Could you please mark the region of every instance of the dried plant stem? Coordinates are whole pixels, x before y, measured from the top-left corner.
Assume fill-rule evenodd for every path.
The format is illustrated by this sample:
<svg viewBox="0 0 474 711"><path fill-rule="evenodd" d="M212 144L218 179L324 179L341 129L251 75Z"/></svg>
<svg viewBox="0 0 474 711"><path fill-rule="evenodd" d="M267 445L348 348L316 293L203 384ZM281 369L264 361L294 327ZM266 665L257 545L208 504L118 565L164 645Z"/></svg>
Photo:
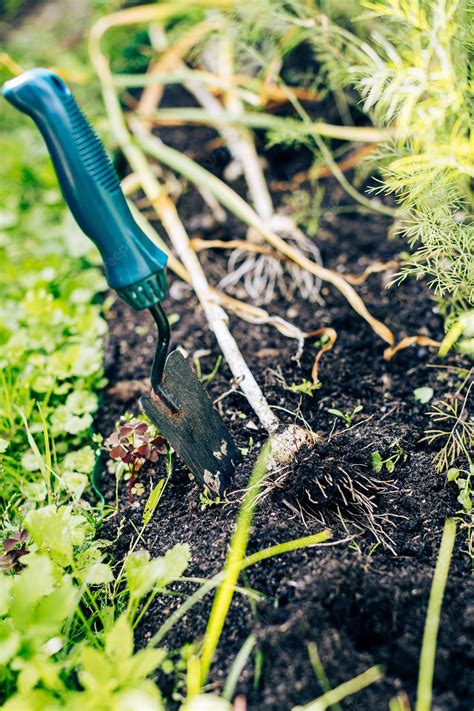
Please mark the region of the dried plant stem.
<svg viewBox="0 0 474 711"><path fill-rule="evenodd" d="M350 285L341 277L310 260L266 227L252 208L225 184L189 159L163 144L140 126L139 137L142 146L159 160L188 176L191 181L200 184L205 184L208 189L212 190L221 203L258 231L272 246L317 277L329 282L338 288L349 301L353 307L372 327L377 334L391 346L394 342L393 334L386 326L372 317L362 300ZM115 134L129 162L135 171L142 171L149 190L155 199L159 196L161 189L152 172L148 170L147 162L141 151L133 144L127 129L115 91L113 77L107 59L101 50L101 41L104 34L113 27L165 19L193 4L192 0L183 0L178 8L176 4L149 5L129 8L102 18L92 27L90 37L90 52L92 61L101 80L104 99L109 115L114 124ZM201 0L200 6L207 5L223 8L232 6L232 0ZM371 136L369 142L382 140Z"/></svg>
<svg viewBox="0 0 474 711"><path fill-rule="evenodd" d="M114 74L114 85L119 88L139 88L159 85L160 86L191 81L199 82L208 85L211 92L216 93L232 88L241 98L249 104L256 107L263 107L269 103L275 104L288 103L288 93L299 100L315 102L320 100L320 95L306 88L291 86L283 90L275 84L268 85L257 77L235 74L232 78L233 86L217 74L209 71L185 67L181 69L169 72L165 74L150 72L146 74Z"/></svg>
<svg viewBox="0 0 474 711"><path fill-rule="evenodd" d="M242 249L247 251L265 255L266 256L281 260L285 260L285 257L277 252L271 250L270 248L245 240L236 239L232 240L227 240L194 238L191 240L194 251L198 252L213 249Z"/></svg>
<svg viewBox="0 0 474 711"><path fill-rule="evenodd" d="M256 212L264 221L268 222L274 214L274 207L257 152L253 135L247 127L230 125L221 129L222 134L227 141L235 158L241 163L250 197ZM232 47L228 37L224 36L220 38L217 60L221 75L232 85L233 72L234 68L233 64ZM244 113L244 106L232 87L224 93L224 105L228 115L232 119L239 120ZM230 145L226 135L231 139Z"/></svg>
<svg viewBox="0 0 474 711"><path fill-rule="evenodd" d="M272 247L286 256L291 260L317 277L332 284L343 294L357 313L369 323L374 331L387 343L392 346L394 342L393 334L386 326L371 315L360 297L350 284L339 274L321 266L306 257L296 247L291 245L268 228L252 208L240 196L221 180L187 157L174 149L164 144L156 137L149 134L139 121L135 121L132 129L143 149L155 158L187 177L190 181L198 185L206 185L223 205L250 226L254 228Z"/></svg>
<svg viewBox="0 0 474 711"><path fill-rule="evenodd" d="M187 81L185 76L193 74L181 62L182 57L186 55L195 44L212 31L219 28L220 24L216 22L202 22L192 27L192 29L179 39L173 46L168 48L158 60L151 64L145 76L156 81L147 84L138 102L137 111L145 114L153 112L157 107L161 99L165 82L159 84L156 80L161 76L165 78L169 75L170 71L178 67L181 71L181 82Z"/></svg>
<svg viewBox="0 0 474 711"><path fill-rule="evenodd" d="M174 2L145 5L140 5L124 9L105 16L99 19L93 26L90 34L91 42L99 49L101 40L104 34L111 28L145 23L164 21L174 16L187 13L188 8L206 8L232 9L235 0L180 0L179 4Z"/></svg>
<svg viewBox="0 0 474 711"><path fill-rule="evenodd" d="M262 426L272 435L279 427L280 421L270 408L260 388L245 361L234 338L229 331L227 314L219 304L208 283L207 279L197 256L190 244L189 238L177 214L174 204L170 201L165 204L162 203L158 210L167 232L174 247L191 278L191 283L202 306L210 328L214 333L221 349L235 379L258 418Z"/></svg>
<svg viewBox="0 0 474 711"><path fill-rule="evenodd" d="M258 418L261 424L269 434L276 433L281 423L269 406L259 386L247 365L228 327L228 316L218 303L216 296L212 293L201 265L189 242L189 238L180 220L173 202L169 198L153 173L141 149L133 143L127 128L113 83L113 79L107 59L100 50L100 36L96 33L91 33L91 58L101 82L103 95L111 125L117 140L133 170L139 177L144 192L157 212L170 239L181 261L189 274L193 287L203 308L210 327L214 333L235 379Z"/></svg>
<svg viewBox="0 0 474 711"><path fill-rule="evenodd" d="M247 322L260 325L267 324L273 326L284 336L298 341L298 350L302 349L304 342L310 335L281 317L271 315L263 308L236 299L215 288L210 288L221 306ZM131 200L129 206L136 221L149 239L164 251L168 257L168 265L174 273L190 285L191 279L188 272L181 262L177 259L157 232ZM125 194L129 194L141 186L139 178L135 174L131 174L121 183ZM191 244L194 248L194 240L191 240Z"/></svg>
<svg viewBox="0 0 474 711"><path fill-rule="evenodd" d="M364 144L351 151L348 155L335 164L341 173L346 172L358 166L361 161L376 150L378 146L377 142L372 144ZM326 178L333 176L333 170L327 165L322 165L315 168L311 177L315 179ZM304 176L303 179L307 178L306 173L294 175L294 179L301 175Z"/></svg>
<svg viewBox="0 0 474 711"><path fill-rule="evenodd" d="M315 134L314 139L324 159L326 164L335 178L350 197L368 209L392 218L396 217L397 213L396 209L382 204L377 204L374 199L367 198L355 189L338 165L334 159L331 152L319 135Z"/></svg>

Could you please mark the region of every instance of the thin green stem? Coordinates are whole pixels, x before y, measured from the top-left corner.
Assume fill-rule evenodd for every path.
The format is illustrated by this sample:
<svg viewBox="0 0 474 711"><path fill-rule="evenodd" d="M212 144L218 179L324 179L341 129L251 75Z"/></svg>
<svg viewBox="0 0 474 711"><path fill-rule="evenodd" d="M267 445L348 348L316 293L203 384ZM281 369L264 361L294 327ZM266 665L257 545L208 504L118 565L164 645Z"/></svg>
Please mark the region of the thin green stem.
<svg viewBox="0 0 474 711"><path fill-rule="evenodd" d="M224 577L224 572L221 571L206 582L184 601L160 627L150 641L150 645L158 645L173 627L183 617L201 600L212 590L220 584ZM279 555L286 552L295 551L313 545L322 545L314 540L316 537L323 534L314 534L313 536L303 537L285 543L272 546L248 557L242 561L241 570L247 569L250 566L267 559L275 555ZM330 538L330 532L327 532L327 538Z"/></svg>
<svg viewBox="0 0 474 711"><path fill-rule="evenodd" d="M157 85L162 85L183 84L187 82L199 82L226 91L231 90L240 96L241 99L254 106L258 105L260 100L258 94L246 90L235 86L228 80L210 72L196 69L184 69L164 74L127 74L113 75L114 84L118 88L138 88Z"/></svg>
<svg viewBox="0 0 474 711"><path fill-rule="evenodd" d="M219 125L242 125L255 129L282 131L287 132L289 127L296 133L302 136L313 136L317 135L340 140L371 143L387 141L394 137L394 132L390 129L371 127L360 127L336 125L318 121L303 122L293 118L284 118L261 112L245 112L238 116L233 116L223 111L221 116L212 116L205 109L197 108L179 108L167 109L157 109L152 115L142 117L165 122L180 122Z"/></svg>
<svg viewBox="0 0 474 711"><path fill-rule="evenodd" d="M415 711L430 711L431 705L437 641L443 597L448 577L456 533L456 521L449 518L445 523L436 565L432 584L424 630L420 660L416 704Z"/></svg>
<svg viewBox="0 0 474 711"><path fill-rule="evenodd" d="M349 696L354 694L381 679L383 675L382 668L375 666L366 670L366 671L350 680L341 684L318 698L312 702L303 706L294 707L293 711L324 711Z"/></svg>
<svg viewBox="0 0 474 711"><path fill-rule="evenodd" d="M250 533L250 529L254 509L260 489L260 485L267 472L267 462L269 454L269 444L267 444L262 451L252 472L245 497L238 513L236 528L232 537L229 552L225 562L223 579L216 593L206 629L201 656L201 685L205 684L233 597L234 591L241 569Z"/></svg>
<svg viewBox="0 0 474 711"><path fill-rule="evenodd" d="M321 532L296 539L279 543L252 554L244 559L241 566L242 570L275 556L300 549L321 544L327 541L333 536L329 529L326 529Z"/></svg>
<svg viewBox="0 0 474 711"><path fill-rule="evenodd" d="M331 690L331 686L320 657L317 645L313 642L308 644L308 653L313 670L324 693L329 693ZM331 707L332 711L342 711L340 704L336 702Z"/></svg>
<svg viewBox="0 0 474 711"><path fill-rule="evenodd" d="M348 181L343 172L337 164L332 153L326 145L322 137L324 134L313 133L313 138L317 146L327 165L336 179L344 190L358 203L372 211L394 218L397 213L394 209L378 203L366 197L357 191L352 184ZM287 92L289 101L292 105L300 117L303 124L308 127L312 125L311 119L299 100L293 95ZM375 129L384 131L385 129Z"/></svg>
<svg viewBox="0 0 474 711"><path fill-rule="evenodd" d="M331 172L344 190L358 203L371 211L393 218L397 215L397 210L388 206L382 204L366 197L357 190L354 187L346 177L333 158L332 154L320 136L314 133L314 139L319 150Z"/></svg>
<svg viewBox="0 0 474 711"><path fill-rule="evenodd" d="M443 340L439 349L438 354L441 357L445 357L450 350L459 339L462 335L464 331L464 325L460 321L456 321L446 334Z"/></svg>
<svg viewBox="0 0 474 711"><path fill-rule="evenodd" d="M223 698L230 702L234 694L239 678L245 667L256 643L256 638L254 634L250 634L245 641L234 660L226 680L222 694Z"/></svg>
<svg viewBox="0 0 474 711"><path fill-rule="evenodd" d="M224 182L184 154L166 145L156 137L144 130L137 119L134 123L134 129L139 145L151 156L185 176L192 182L200 187L204 186L212 192L222 205L228 209L244 222L255 229L270 245L300 266L321 279L334 285L345 297L357 313L368 322L380 338L390 345L394 345L394 336L386 326L373 317L367 309L362 299L347 281L337 273L321 266L308 258L297 249L267 227L248 203Z"/></svg>

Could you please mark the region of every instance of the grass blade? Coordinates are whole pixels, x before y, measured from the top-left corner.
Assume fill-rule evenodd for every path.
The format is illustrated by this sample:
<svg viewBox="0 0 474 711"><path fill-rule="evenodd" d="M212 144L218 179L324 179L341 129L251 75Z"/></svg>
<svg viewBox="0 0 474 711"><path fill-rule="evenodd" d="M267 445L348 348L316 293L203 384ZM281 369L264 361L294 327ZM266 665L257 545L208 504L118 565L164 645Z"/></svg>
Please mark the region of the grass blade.
<svg viewBox="0 0 474 711"><path fill-rule="evenodd" d="M238 653L232 665L226 680L222 695L230 703L235 692L235 689L241 674L247 663L249 657L256 643L256 638L254 634L250 634L247 638Z"/></svg>
<svg viewBox="0 0 474 711"><path fill-rule="evenodd" d="M216 593L208 622L201 655L201 684L205 683L233 597L234 591L242 566L249 537L253 511L260 488L260 483L266 475L269 448L268 443L263 449L257 461L250 478L248 488L237 518L237 525L231 540L230 550L227 556L224 568L224 577Z"/></svg>
<svg viewBox="0 0 474 711"><path fill-rule="evenodd" d="M197 603L222 582L225 573L222 571L208 580L192 594L170 615L153 636L150 641L150 646L155 646L159 644L177 622L189 612L192 608ZM319 533L274 545L253 554L242 561L241 569L243 570L257 563L274 556L312 546L320 544L331 537L330 531L324 531ZM234 590L239 591L239 587L237 585Z"/></svg>
<svg viewBox="0 0 474 711"><path fill-rule="evenodd" d="M433 678L434 674L437 641L442 603L450 566L456 533L456 522L452 519L448 519L445 523L431 588L427 614L425 623L420 660L416 706L414 711L430 711L431 707Z"/></svg>
<svg viewBox="0 0 474 711"><path fill-rule="evenodd" d="M348 696L358 692L382 678L383 672L380 667L374 666L350 680L341 684L318 698L312 702L303 706L293 707L293 711L323 711L343 700Z"/></svg>
<svg viewBox="0 0 474 711"><path fill-rule="evenodd" d="M320 685L322 689L325 693L329 693L331 690L331 686L320 657L316 643L308 643L308 652L313 669ZM334 703L331 707L332 711L343 711L339 703Z"/></svg>
<svg viewBox="0 0 474 711"><path fill-rule="evenodd" d="M242 562L242 569L244 569L269 558L289 552L323 543L332 538L332 533L328 528L323 531L307 536L282 542L258 551L247 557Z"/></svg>

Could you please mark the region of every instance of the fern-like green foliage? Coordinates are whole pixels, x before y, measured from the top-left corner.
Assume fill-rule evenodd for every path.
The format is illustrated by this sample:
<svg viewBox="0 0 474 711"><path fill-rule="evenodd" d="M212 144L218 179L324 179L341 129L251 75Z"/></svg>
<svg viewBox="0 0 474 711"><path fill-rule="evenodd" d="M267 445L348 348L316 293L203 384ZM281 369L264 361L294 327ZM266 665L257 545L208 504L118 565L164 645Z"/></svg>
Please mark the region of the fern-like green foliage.
<svg viewBox="0 0 474 711"><path fill-rule="evenodd" d="M446 310L457 312L474 302L474 225L472 219L472 194L470 182L474 176L474 145L471 132L472 90L470 83L467 27L469 19L464 4L455 0L440 0L436 2L404 2L400 0L387 0L383 2L363 2L376 19L383 18L383 30L377 28L373 33L373 43L366 53L367 61L347 66L347 77L363 98L363 109L380 125L395 125L397 136L391 149L393 158L382 171L382 190L395 195L400 208L400 231L405 233L414 255L403 268L400 279L409 274L427 277Z"/></svg>
<svg viewBox="0 0 474 711"><path fill-rule="evenodd" d="M275 0L259 6L259 16L244 3L240 10L240 24L249 25L254 57L259 52L259 64L263 72L271 57L267 49L289 44L292 49L301 44L311 45L320 67L319 84L334 92L337 102L343 97L350 110L365 113L376 126L394 128L395 137L390 144L381 145L375 155L382 180L376 190L394 195L399 209L398 228L407 238L413 254L403 267L398 279L411 275L427 278L447 315L453 318L474 304L474 240L472 180L474 176L474 143L472 138L473 90L471 57L473 47L472 20L466 0L362 0L344 8L338 3L326 3L313 0ZM290 121L285 136L272 135L272 141L292 142L302 140ZM246 11L253 19L251 23L245 21ZM241 32L242 43L246 41L246 32Z"/></svg>
<svg viewBox="0 0 474 711"><path fill-rule="evenodd" d="M390 126L396 128L396 137L390 145L381 146L377 156L381 159L382 182L378 190L394 194L400 209L399 230L406 236L413 254L401 271L399 279L412 275L426 277L440 299L443 309L453 317L474 302L474 226L472 218L474 163L474 144L472 138L472 84L470 54L469 12L463 0L382 0L378 2L363 1L360 6L363 13L350 31L331 22L315 22L315 32L310 38L329 84L335 89L356 90L360 98L359 106L378 126ZM362 24L371 28L370 37L361 39L358 27Z"/></svg>

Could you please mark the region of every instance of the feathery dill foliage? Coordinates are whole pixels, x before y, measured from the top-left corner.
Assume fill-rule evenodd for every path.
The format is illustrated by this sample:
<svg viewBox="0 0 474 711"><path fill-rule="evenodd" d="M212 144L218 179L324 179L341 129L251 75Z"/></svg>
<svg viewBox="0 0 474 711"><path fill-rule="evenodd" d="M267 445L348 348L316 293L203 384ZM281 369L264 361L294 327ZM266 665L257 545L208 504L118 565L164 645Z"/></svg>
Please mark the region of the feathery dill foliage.
<svg viewBox="0 0 474 711"><path fill-rule="evenodd" d="M374 28L371 47L365 52L366 60L348 66L348 77L363 99L363 109L376 123L396 126L396 138L392 146L385 147L385 156L393 158L383 169L381 190L395 195L401 209L400 228L414 251L411 259L405 266L399 278L412 274L426 277L447 308L461 311L474 302L474 227L472 216L473 197L470 182L474 176L472 125L472 78L470 86L468 42L468 14L463 2L444 0L436 2L403 2L399 0L391 0L381 3L364 2L376 20L383 20L383 32Z"/></svg>
<svg viewBox="0 0 474 711"><path fill-rule="evenodd" d="M262 4L243 4L240 11L241 47L251 47L252 55L262 69L281 46L291 50L301 44L311 45L319 64L319 84L334 92L336 98L343 96L349 111L363 111L375 125L395 128L395 137L390 144L380 145L375 155L382 179L376 190L394 195L400 208L399 229L407 238L413 253L397 279L402 280L408 275L425 276L437 295L446 314L455 317L474 303L474 239L472 179L474 175L474 144L472 137L473 94L472 53L472 16L465 0L390 0L351 2L347 4L318 2L314 0L267 0ZM272 135L272 141L304 140L289 122L284 136ZM276 73L282 68L276 62Z"/></svg>

